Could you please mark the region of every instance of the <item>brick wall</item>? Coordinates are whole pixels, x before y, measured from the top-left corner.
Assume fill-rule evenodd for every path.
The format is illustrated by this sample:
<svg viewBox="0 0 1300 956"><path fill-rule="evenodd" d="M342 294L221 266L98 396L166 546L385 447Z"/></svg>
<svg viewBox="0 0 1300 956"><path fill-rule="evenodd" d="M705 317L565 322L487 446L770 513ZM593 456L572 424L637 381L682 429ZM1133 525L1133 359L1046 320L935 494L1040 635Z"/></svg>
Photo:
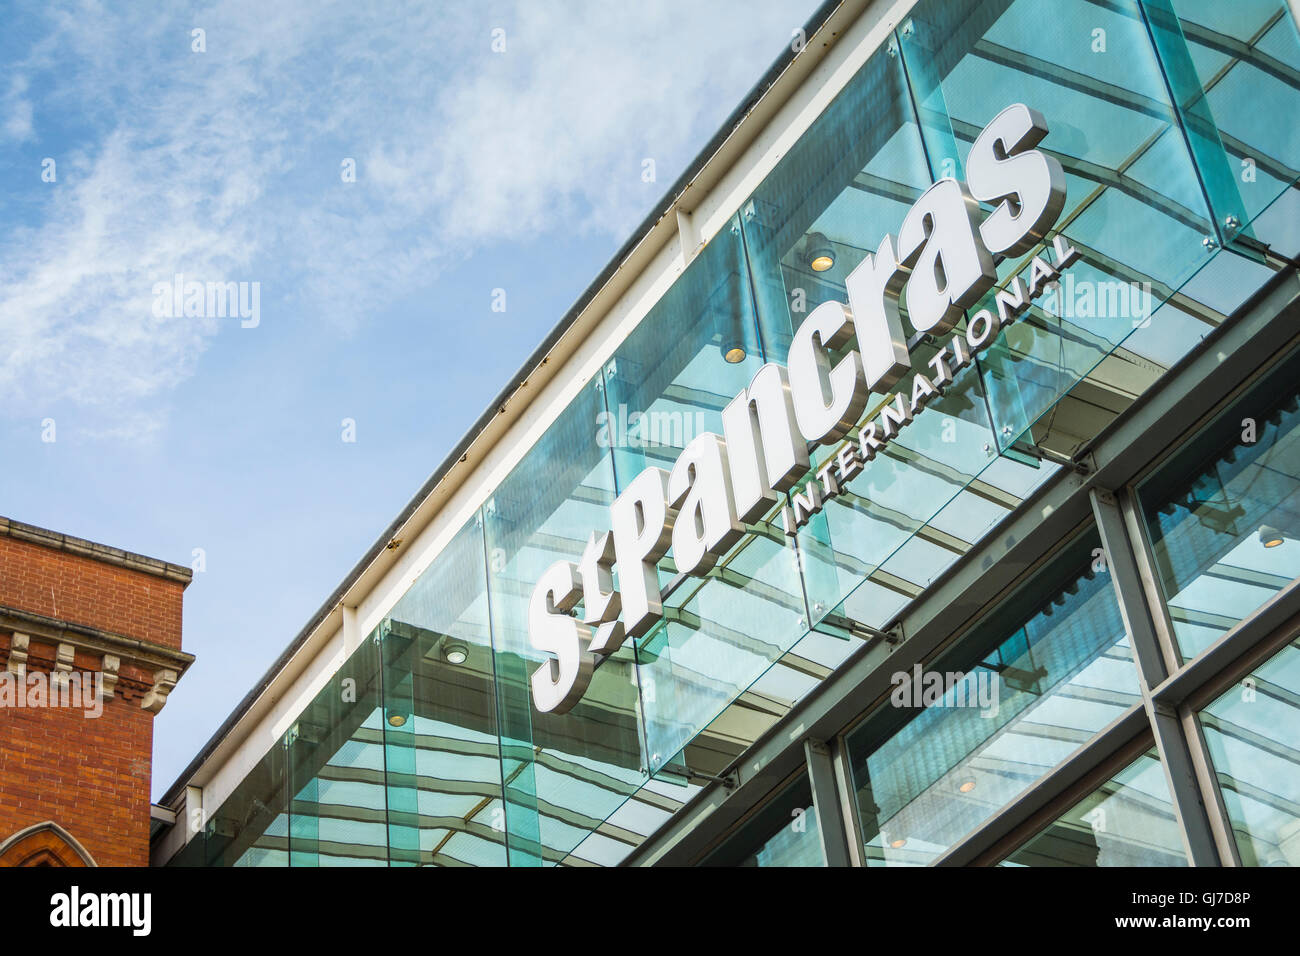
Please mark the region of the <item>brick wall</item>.
<svg viewBox="0 0 1300 956"><path fill-rule="evenodd" d="M102 562L89 557L48 548L32 542L0 535L0 604L180 649L183 583Z"/></svg>
<svg viewBox="0 0 1300 956"><path fill-rule="evenodd" d="M140 708L140 699L150 686L152 675L124 664L114 697L105 703L100 717L90 717L80 709L53 707L37 709L0 707L0 840L30 825L52 820L71 833L89 852L99 865L148 866L149 825L153 714ZM48 677L54 665L55 646L31 639L26 671ZM74 658L74 670L84 675L99 670L99 660L79 652ZM11 635L0 635L0 654L7 662Z"/></svg>
<svg viewBox="0 0 1300 956"><path fill-rule="evenodd" d="M155 665L131 660L130 647L121 651L116 688L96 718L79 707L0 707L0 842L26 827L52 820L76 838L100 866L148 866L153 713L140 705L153 686ZM183 582L62 549L0 534L0 605L180 651ZM77 632L12 624L10 629L0 628L0 670L7 670L15 630L29 634L25 670L48 683L56 664L60 639L75 646L71 669L85 681L103 668L103 648L78 646ZM16 687L12 674L4 679L10 688Z"/></svg>

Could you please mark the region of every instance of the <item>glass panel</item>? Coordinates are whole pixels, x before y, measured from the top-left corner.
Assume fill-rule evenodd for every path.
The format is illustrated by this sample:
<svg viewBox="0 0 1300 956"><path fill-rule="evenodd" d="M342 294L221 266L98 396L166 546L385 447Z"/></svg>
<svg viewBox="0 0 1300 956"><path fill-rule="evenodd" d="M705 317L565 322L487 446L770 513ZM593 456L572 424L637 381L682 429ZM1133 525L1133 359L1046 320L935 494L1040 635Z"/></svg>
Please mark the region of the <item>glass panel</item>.
<svg viewBox="0 0 1300 956"><path fill-rule="evenodd" d="M618 348L605 370L604 383L608 397L608 414L598 413L600 430L592 432L598 446L611 449L617 486L622 489L651 464L669 471L688 441L705 432L721 433L721 411L748 383L765 359L759 344L751 286L746 271L739 221L733 217L732 224L715 235Z"/></svg>
<svg viewBox="0 0 1300 956"><path fill-rule="evenodd" d="M825 856L807 774L803 773L769 802L748 822L705 860L702 865L725 867L825 867Z"/></svg>
<svg viewBox="0 0 1300 956"><path fill-rule="evenodd" d="M499 487L483 509L488 571L488 603L493 641L509 861L513 866L559 862L629 796L645 778L635 664L630 642L598 667L582 701L567 714L540 714L532 708L530 676L549 657L531 647L527 631L528 604L536 581L558 559L578 562L591 532L606 529L614 490L611 451L598 445L596 434L606 420L602 391L590 382Z"/></svg>
<svg viewBox="0 0 1300 956"><path fill-rule="evenodd" d="M285 743L281 738L252 769L215 813L209 817L205 829L205 866L287 866L289 861L289 817L287 812Z"/></svg>
<svg viewBox="0 0 1300 956"><path fill-rule="evenodd" d="M739 219L713 238L617 351L606 369L609 434L618 486L623 487L650 465L670 470L682 448L700 433L722 434L721 411L746 386L763 362ZM686 579L664 598L666 623L641 641L638 651L650 771L658 772L724 707L800 637L806 628L802 584L788 542L765 521L758 524L705 575ZM660 582L667 586L677 571L670 554L660 563Z"/></svg>
<svg viewBox="0 0 1300 956"><path fill-rule="evenodd" d="M912 204L932 180L912 110L900 59L883 50L873 56L760 187L741 213L753 269L761 330L770 357L784 362L792 331L816 306L828 300L846 301L845 277L878 247L886 234L896 233ZM977 373L968 371L842 493L830 501L797 536L813 623L817 623L951 500L992 460L996 447ZM933 344L920 342L913 355L913 366L923 370L935 351ZM816 452L813 471L836 454L833 447ZM883 395L870 402L868 417L877 414ZM963 544L933 534L951 549Z"/></svg>
<svg viewBox="0 0 1300 956"><path fill-rule="evenodd" d="M1156 748L1152 748L1070 809L1049 826L1001 862L1001 866L1041 866L1102 867L1127 866L1187 866L1187 861L1164 772Z"/></svg>
<svg viewBox="0 0 1300 956"><path fill-rule="evenodd" d="M886 234L896 234L908 210L931 181L898 59L881 50L873 55L797 142L741 208L744 236L753 274L758 319L767 359L785 364L793 331L816 306L827 301L847 301L845 278L870 254L874 254Z"/></svg>
<svg viewBox="0 0 1300 956"><path fill-rule="evenodd" d="M874 628L882 628L966 552L1060 469L1048 462L1021 462L1005 455L993 458L972 481L911 535L895 539L903 541L876 567L868 570L867 577L822 619L824 625L849 626L855 621Z"/></svg>
<svg viewBox="0 0 1300 956"><path fill-rule="evenodd" d="M1142 9L1176 107L1185 141L1197 167L1201 183L1212 212L1218 241L1234 240L1249 234L1248 228L1243 232L1243 223L1249 218L1242 201L1235 167L1230 165L1206 95L1205 86L1214 78L1198 76L1196 62L1169 0L1143 0Z"/></svg>
<svg viewBox="0 0 1300 956"><path fill-rule="evenodd" d="M1300 376L1300 354L1295 354L1261 384L1231 405L1214 423L1189 442L1139 488L1153 553L1179 647L1184 658L1194 657L1300 574Z"/></svg>
<svg viewBox="0 0 1300 956"><path fill-rule="evenodd" d="M948 563L966 552L978 537L968 539L928 526L938 515L946 513L949 520L965 509L950 507L996 458L997 451L978 374L970 367L959 374L940 399L934 401L838 494L801 531L798 542L804 555L814 622L819 621L889 558L906 547L913 553L937 546ZM985 501L1004 515L1014 497L982 482L975 487L986 493L960 530L971 533L987 518ZM833 447L818 456L817 466L836 454ZM933 354L933 349L919 347L913 357ZM869 416L877 413L880 401L871 402ZM926 541L912 543L919 533Z"/></svg>
<svg viewBox="0 0 1300 956"><path fill-rule="evenodd" d="M1294 116L1300 108L1300 47L1295 24L1283 0L1238 0L1230 5L1210 0L1161 0L1155 7L1172 6L1194 70L1195 98L1188 104L1192 114L1204 113L1203 127L1220 153L1219 168L1231 180L1220 188L1233 191L1248 220L1252 220L1300 176L1300 130L1294 122L1276 122L1278 116ZM1241 224L1249 232L1249 221Z"/></svg>
<svg viewBox="0 0 1300 956"><path fill-rule="evenodd" d="M379 647L368 637L303 711L287 735L292 791L290 836L291 866L385 866L388 861L388 841L386 836L385 767L380 696Z"/></svg>
<svg viewBox="0 0 1300 956"><path fill-rule="evenodd" d="M1026 317L1004 331L982 362L999 448L1008 448L1076 383L1116 349L1208 256L1202 239L1210 233L1210 216L1136 0L1101 5L1081 0L1062 0L1047 11L1035 0L921 0L903 29L901 53L912 73L935 76L935 82L917 87L923 132L940 174L960 176L973 139L994 115L1012 103L1023 102L1042 113L1050 130L1041 147L1059 160L1066 174L1067 202L1058 225L1082 257L1064 276L1060 288L1037 303ZM1004 283L1016 274L1028 279L1028 258L1041 250L1034 249L998 268Z"/></svg>
<svg viewBox="0 0 1300 956"><path fill-rule="evenodd" d="M1300 866L1300 641L1293 641L1238 685L1233 687L1201 712L1200 721L1242 861L1244 865Z"/></svg>
<svg viewBox="0 0 1300 956"><path fill-rule="evenodd" d="M1173 6L1180 19L1182 28L1192 38L1204 36L1199 28L1219 34L1223 37L1247 42L1266 30L1269 24L1274 23L1280 11L1285 14L1286 6L1284 0L1236 0L1228 5L1218 0L1173 0Z"/></svg>
<svg viewBox="0 0 1300 956"><path fill-rule="evenodd" d="M1097 361L1100 340L1086 340L1078 330L1059 344L1057 367L1043 376L1039 367L1016 365L1010 355L1041 333L1023 322L1007 330L1008 351L989 352L982 366L992 382L1023 409L1029 430L1011 450L1012 455L1032 445L1072 455L1098 434L1136 399L1274 276L1277 266L1258 263L1228 247L1215 253L1162 305L1152 299L1138 309L1155 308L1149 319L1134 319L1134 329L1117 348ZM1082 263L1067 273L1058 290L1044 298L1047 308L1058 311L1084 310L1088 301L1114 300L1122 304L1126 293L1121 285L1100 281L1080 285L1070 273L1086 274L1088 266ZM1045 401L1054 396L1051 406L1034 400L1035 393ZM1035 421L1027 417L1041 407L1041 413ZM1016 433L1003 425L1003 438ZM1058 378L1062 369L1071 372L1065 379ZM1106 305L1107 312L1124 307Z"/></svg>
<svg viewBox="0 0 1300 956"><path fill-rule="evenodd" d="M383 629L385 718L384 733L389 808L388 827L392 863L411 865L506 865L505 815L501 797L501 752L497 735L497 714L483 534L477 519L463 527L393 609Z"/></svg>
<svg viewBox="0 0 1300 956"><path fill-rule="evenodd" d="M205 843L204 834L200 832L192 837L189 842L168 861L165 865L169 867L201 867L205 865Z"/></svg>
<svg viewBox="0 0 1300 956"><path fill-rule="evenodd" d="M890 699L847 737L868 865L919 865L933 860L1139 700L1136 670L1095 531L1078 537L1031 582L980 622L953 649L924 672L894 675L895 687Z"/></svg>

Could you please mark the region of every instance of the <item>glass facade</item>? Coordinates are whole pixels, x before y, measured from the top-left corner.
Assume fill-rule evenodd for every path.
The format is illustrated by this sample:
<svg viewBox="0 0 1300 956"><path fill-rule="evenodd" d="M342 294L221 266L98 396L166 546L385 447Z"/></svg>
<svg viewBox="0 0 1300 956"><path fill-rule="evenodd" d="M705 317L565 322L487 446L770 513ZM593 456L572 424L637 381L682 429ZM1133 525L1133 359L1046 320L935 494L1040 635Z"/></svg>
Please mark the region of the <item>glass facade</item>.
<svg viewBox="0 0 1300 956"><path fill-rule="evenodd" d="M760 812L746 822L704 861L703 865L721 867L824 867L826 862L809 782L805 773L800 775L765 804Z"/></svg>
<svg viewBox="0 0 1300 956"><path fill-rule="evenodd" d="M1096 535L1084 535L1066 549L1053 566L973 628L957 649L916 674L899 674L889 700L846 737L868 865L917 865L930 862L1139 700L1138 678Z"/></svg>
<svg viewBox="0 0 1300 956"><path fill-rule="evenodd" d="M1300 708L1300 642L1293 642L1201 711L1200 722L1237 848L1244 865L1300 866Z"/></svg>
<svg viewBox="0 0 1300 956"><path fill-rule="evenodd" d="M1155 474L1140 488L1147 527L1179 649L1184 658L1193 658L1300 574L1300 372L1299 354L1290 360L1282 373L1232 404L1199 436Z"/></svg>
<svg viewBox="0 0 1300 956"><path fill-rule="evenodd" d="M1282 0L1251 1L1230 17L1214 1L922 0L836 95L498 486L484 491L483 503L189 844L176 863L308 865L617 864L861 646L1059 471L1059 467L1285 265L1264 243L1300 243L1293 186L1300 175L1300 133L1272 119L1300 108L1300 41ZM1021 101L1044 114L1050 131L1041 146L1064 166L1068 201L1057 225L1081 260L868 467L790 540L773 508L703 577L678 578L670 555L661 562L665 619L598 666L584 700L562 717L533 709L528 677L545 659L528 641L526 615L533 584L552 562L580 558L591 532L608 528L608 505L646 465L668 466L694 435L720 431L720 411L764 362L785 362L793 331L819 302L846 298L844 277L899 227L908 208L933 181L962 174L974 136L999 109ZM1137 701L1136 672L1111 587L1085 535L1056 566L1060 574L991 615L943 667L979 676L1000 700L994 716L938 706L872 718L859 733L854 765L869 863L927 863ZM1281 396L1258 415L1258 440L1222 467L1182 461L1141 495L1184 654L1189 656L1296 573L1283 549L1254 552L1262 525L1289 535L1298 463L1288 459L1295 401ZM1213 494L1238 498L1236 530L1214 526ZM1000 288L1025 272L1039 247L999 265ZM775 831L756 861L803 854ZM937 343L913 335L913 365L923 369ZM815 449L809 478L830 453ZM886 397L873 395L864 422Z"/></svg>
<svg viewBox="0 0 1300 956"><path fill-rule="evenodd" d="M1117 773L1003 861L1002 866L1062 866L1085 867L1140 866L1187 866L1187 860L1157 751L1153 748Z"/></svg>

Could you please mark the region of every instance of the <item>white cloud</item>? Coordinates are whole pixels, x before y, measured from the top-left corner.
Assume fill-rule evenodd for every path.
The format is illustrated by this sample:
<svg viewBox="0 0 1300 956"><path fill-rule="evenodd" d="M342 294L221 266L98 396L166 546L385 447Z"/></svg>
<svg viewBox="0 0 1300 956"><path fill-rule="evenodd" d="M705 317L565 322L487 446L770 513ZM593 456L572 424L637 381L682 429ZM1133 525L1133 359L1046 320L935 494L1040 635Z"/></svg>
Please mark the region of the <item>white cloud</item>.
<svg viewBox="0 0 1300 956"><path fill-rule="evenodd" d="M15 143L21 143L31 138L33 133L33 105L26 95L28 83L25 76L18 74L12 77L7 93L0 101L0 116L4 117L0 123L0 131L3 131L3 138Z"/></svg>
<svg viewBox="0 0 1300 956"><path fill-rule="evenodd" d="M150 309L152 285L179 272L196 279L261 281L265 317L269 301L291 302L345 331L375 317L406 288L480 244L575 229L623 236L667 187L692 145L703 141L777 54L798 20L776 2L719 6L674 0L637 6L595 3L504 7L385 5L381 17L367 4L226 3L194 14L84 4L51 12L49 34L35 43L5 99L4 135L16 140L39 136L51 111L87 138L37 145L58 159L59 183L15 186L42 189L38 215L0 241L0 405L14 415L40 414L52 404L70 401L94 416L103 435L146 434L161 423L168 391L186 379L215 334L246 334L226 319L154 319ZM348 155L358 162L358 183L342 184L338 163ZM641 183L641 159L657 159L658 183ZM190 53L190 30L206 30L207 53ZM489 49L494 26L506 29L506 53Z"/></svg>

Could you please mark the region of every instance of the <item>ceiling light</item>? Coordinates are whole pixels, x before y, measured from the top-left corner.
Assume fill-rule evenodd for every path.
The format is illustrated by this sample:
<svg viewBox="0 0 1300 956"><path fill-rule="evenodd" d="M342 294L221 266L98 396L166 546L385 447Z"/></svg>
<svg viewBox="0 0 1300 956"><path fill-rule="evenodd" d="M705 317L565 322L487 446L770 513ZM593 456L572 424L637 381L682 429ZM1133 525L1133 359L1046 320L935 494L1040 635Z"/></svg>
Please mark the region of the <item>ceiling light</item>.
<svg viewBox="0 0 1300 956"><path fill-rule="evenodd" d="M722 358L729 364L738 364L744 361L749 351L746 342L752 335L754 317L744 291L746 287L738 273L732 271L709 294L707 306L708 324L701 324L701 331L715 335Z"/></svg>
<svg viewBox="0 0 1300 956"><path fill-rule="evenodd" d="M900 838L893 840L890 844L891 848L895 849L899 849L903 848L906 844L906 838Z"/></svg>
<svg viewBox="0 0 1300 956"><path fill-rule="evenodd" d="M407 721L407 715L399 711L390 711L387 717L387 721L390 726L397 728L404 726Z"/></svg>
<svg viewBox="0 0 1300 956"><path fill-rule="evenodd" d="M1259 539L1262 545L1266 548L1274 548L1283 544L1286 540L1284 535L1277 529L1267 525L1263 525L1259 531Z"/></svg>
<svg viewBox="0 0 1300 956"><path fill-rule="evenodd" d="M966 779L960 783L957 789L962 793L969 793L975 789L976 785L976 781L973 779Z"/></svg>
<svg viewBox="0 0 1300 956"><path fill-rule="evenodd" d="M458 665L465 663L469 655L469 651L466 645L459 643L454 643L445 647L443 653L445 659L449 664Z"/></svg>
<svg viewBox="0 0 1300 956"><path fill-rule="evenodd" d="M822 233L812 233L807 238L805 246L805 260L808 266L815 272L825 272L832 268L835 262L835 251L828 239Z"/></svg>
<svg viewBox="0 0 1300 956"><path fill-rule="evenodd" d="M747 352L742 343L736 342L726 342L724 341L721 346L721 350L724 360L729 364L738 364L744 361L747 356Z"/></svg>

